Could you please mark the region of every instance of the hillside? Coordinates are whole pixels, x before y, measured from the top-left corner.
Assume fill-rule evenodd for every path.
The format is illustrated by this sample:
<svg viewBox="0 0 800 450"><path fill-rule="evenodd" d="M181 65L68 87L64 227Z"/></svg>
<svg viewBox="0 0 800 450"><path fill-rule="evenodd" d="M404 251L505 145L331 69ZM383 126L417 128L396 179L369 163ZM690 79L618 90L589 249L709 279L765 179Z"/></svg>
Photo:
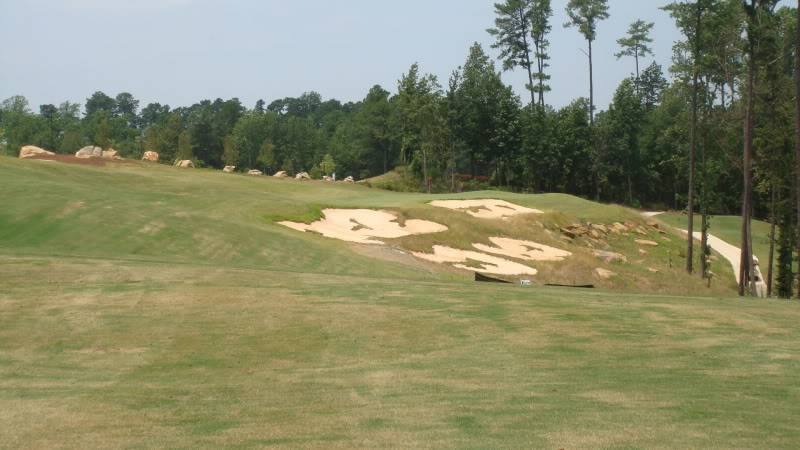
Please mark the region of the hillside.
<svg viewBox="0 0 800 450"><path fill-rule="evenodd" d="M681 272L680 254L685 241L661 223L657 229L635 211L560 195L520 195L492 192L434 196L389 192L356 185L251 177L130 162L91 166L0 158L0 386L0 447L396 447L751 447L792 448L800 438L793 420L800 412L800 313L794 303L735 299L732 274L723 267L711 288ZM474 283L471 272L417 258L411 252L430 252L433 244L474 250L473 244L491 245L493 235L528 240L573 253L562 261L514 261L537 269L533 287ZM385 239L386 245L360 245L293 230L277 222L314 223L326 208L384 209L398 215L401 226L424 220L446 225L448 231ZM433 200L494 198L543 212L488 221L429 204ZM565 237L562 228L589 223L610 225L627 222L645 232L606 233L599 239ZM592 254L601 241L630 262L606 263ZM597 290L549 288L542 283L596 283ZM600 267L618 274L605 281L595 274ZM634 240L652 240L660 245L644 248Z"/></svg>
<svg viewBox="0 0 800 450"><path fill-rule="evenodd" d="M0 174L7 183L5 192L11 200L0 214L0 243L7 254L77 256L128 260L202 264L294 272L411 279L471 281L471 274L394 252L389 248L428 253L435 244L472 251L473 244L491 245L489 238L497 236L535 242L574 253L562 263L536 262L536 283L589 284L616 291L705 295L735 293L733 275L725 263L718 268L719 278L709 290L701 280L682 272L683 237L668 227L652 228L637 212L619 207L593 203L567 195L522 195L494 192L479 192L446 196L387 192L360 186L232 175L210 170L181 171L170 167L133 162L108 164L102 167L4 159ZM390 210L400 217L431 221L449 227L447 232L391 239L384 248L353 245L307 233L303 235L276 224L285 220L309 223L320 218L323 208L365 208ZM432 207L429 202L448 198L467 199L496 198L544 212L501 220L480 220L458 211ZM627 223L639 230L590 238L566 239L562 228L587 223L600 224ZM628 263L606 262L594 255L595 250L624 254ZM596 275L598 267L617 274L606 281ZM638 246L636 239L654 241L659 247Z"/></svg>

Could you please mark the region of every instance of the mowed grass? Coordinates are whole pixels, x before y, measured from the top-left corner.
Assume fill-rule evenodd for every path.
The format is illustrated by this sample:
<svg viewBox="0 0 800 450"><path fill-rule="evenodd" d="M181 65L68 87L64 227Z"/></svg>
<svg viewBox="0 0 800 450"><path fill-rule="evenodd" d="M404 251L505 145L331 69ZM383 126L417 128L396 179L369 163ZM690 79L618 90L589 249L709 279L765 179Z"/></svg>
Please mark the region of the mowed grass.
<svg viewBox="0 0 800 450"><path fill-rule="evenodd" d="M447 447L490 448L796 448L800 440L796 419L800 413L800 312L796 303L713 296L709 290L685 297L473 284L463 274L372 255L345 244L273 225L274 218L314 219L322 206L379 207L441 215L422 206L430 197L419 194L397 194L354 186L270 180L134 164L92 168L0 158L0 179L3 207L0 211L0 448L104 447L239 448ZM476 193L458 197L496 197L565 214L554 221L578 218L600 222L633 219L632 212L567 197ZM472 237L466 229L448 238Z"/></svg>

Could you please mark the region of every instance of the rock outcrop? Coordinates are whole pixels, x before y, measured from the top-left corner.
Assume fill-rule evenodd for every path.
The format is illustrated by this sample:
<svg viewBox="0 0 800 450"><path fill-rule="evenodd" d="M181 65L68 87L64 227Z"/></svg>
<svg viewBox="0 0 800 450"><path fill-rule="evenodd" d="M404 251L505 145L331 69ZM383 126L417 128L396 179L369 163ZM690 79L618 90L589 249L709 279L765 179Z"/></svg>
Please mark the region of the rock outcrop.
<svg viewBox="0 0 800 450"><path fill-rule="evenodd" d="M184 168L193 168L195 167L192 161L190 160L179 160L181 161L176 161L175 166L175 167Z"/></svg>
<svg viewBox="0 0 800 450"><path fill-rule="evenodd" d="M264 173L258 170L249 170L248 173L248 175L255 176L262 176L263 174Z"/></svg>
<svg viewBox="0 0 800 450"><path fill-rule="evenodd" d="M617 274L609 270L601 268L595 268L595 273L598 277L602 279L607 280L615 276Z"/></svg>
<svg viewBox="0 0 800 450"><path fill-rule="evenodd" d="M237 166L226 166L223 168L223 172L226 173L232 173L235 171L236 167Z"/></svg>
<svg viewBox="0 0 800 450"><path fill-rule="evenodd" d="M118 151L112 148L106 151L102 151L101 155L103 159L107 159L116 160L122 159L119 155Z"/></svg>
<svg viewBox="0 0 800 450"><path fill-rule="evenodd" d="M143 161L158 162L159 160L159 155L157 152L151 151L146 151L143 156L142 159Z"/></svg>
<svg viewBox="0 0 800 450"><path fill-rule="evenodd" d="M311 178L307 172L299 172L295 177L296 180L310 180Z"/></svg>
<svg viewBox="0 0 800 450"><path fill-rule="evenodd" d="M79 150L75 153L75 157L84 159L93 158L103 158L103 152L102 148L94 146L86 146Z"/></svg>
<svg viewBox="0 0 800 450"><path fill-rule="evenodd" d="M355 181L353 177L351 176L349 176L344 179L345 184L346 183L355 183Z"/></svg>
<svg viewBox="0 0 800 450"><path fill-rule="evenodd" d="M287 178L288 176L288 175L286 171L279 171L273 175L273 177L280 178Z"/></svg>
<svg viewBox="0 0 800 450"><path fill-rule="evenodd" d="M34 157L42 155L54 155L54 153L43 149L37 146L27 145L29 146L24 146L20 149L19 158L22 159Z"/></svg>

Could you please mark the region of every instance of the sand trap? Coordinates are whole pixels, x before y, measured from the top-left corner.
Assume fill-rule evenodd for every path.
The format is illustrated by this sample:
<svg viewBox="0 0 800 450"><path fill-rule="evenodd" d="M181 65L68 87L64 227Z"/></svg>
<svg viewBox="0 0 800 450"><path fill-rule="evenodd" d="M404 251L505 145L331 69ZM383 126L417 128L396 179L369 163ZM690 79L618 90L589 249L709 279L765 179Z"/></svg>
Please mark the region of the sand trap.
<svg viewBox="0 0 800 450"><path fill-rule="evenodd" d="M496 247L480 244L473 244L473 247L480 251L530 261L550 261L555 262L564 261L567 257L572 256L571 252L566 251L529 241L518 240L506 238L493 237L489 239Z"/></svg>
<svg viewBox="0 0 800 450"><path fill-rule="evenodd" d="M448 200L434 201L430 203L432 206L467 212L469 214L474 217L484 219L502 219L517 215L528 214L542 214L542 211L537 210L524 207L501 200L491 199L485 199L481 200Z"/></svg>
<svg viewBox="0 0 800 450"><path fill-rule="evenodd" d="M651 212L642 212L641 215L646 218L651 218L659 216L665 214L665 212L661 211L653 211Z"/></svg>
<svg viewBox="0 0 800 450"><path fill-rule="evenodd" d="M465 270L483 273L512 276L521 275L536 275L538 271L530 267L501 258L477 252L460 250L437 245L433 247L433 254L413 252L413 256L435 263L452 263L454 267ZM480 263L480 267L472 267L464 264L472 261Z"/></svg>
<svg viewBox="0 0 800 450"><path fill-rule="evenodd" d="M420 220L407 220L402 227L397 221L397 216L392 212L363 209L326 209L322 211L325 218L310 224L299 223L284 221L278 224L303 232L311 231L319 233L326 237L364 244L383 244L383 242L373 238L398 238L412 235L436 233L448 230L446 226L432 222Z"/></svg>

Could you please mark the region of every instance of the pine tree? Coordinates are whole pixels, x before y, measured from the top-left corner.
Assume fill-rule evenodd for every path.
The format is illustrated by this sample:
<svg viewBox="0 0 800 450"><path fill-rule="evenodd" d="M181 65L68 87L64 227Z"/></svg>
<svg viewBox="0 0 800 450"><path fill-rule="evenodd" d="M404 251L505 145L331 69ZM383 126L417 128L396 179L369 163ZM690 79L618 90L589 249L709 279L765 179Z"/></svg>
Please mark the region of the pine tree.
<svg viewBox="0 0 800 450"><path fill-rule="evenodd" d="M505 0L504 4L499 2L494 5L496 14L495 27L486 31L496 39L492 48L501 50L499 58L503 63L504 70L512 70L520 66L526 70L528 78L528 83L526 87L530 92L532 106L536 103L533 70L533 65L531 59L532 48L529 40L533 29L532 19L534 16L532 4L536 3L539 11L536 15L539 28L536 32L543 36L548 32L546 21L542 24L542 16L544 9L540 4L549 2L530 0Z"/></svg>
<svg viewBox="0 0 800 450"><path fill-rule="evenodd" d="M590 88L589 106L590 110L590 124L594 127L594 110L595 112L594 99L593 66L593 43L596 38L596 31L598 22L609 18L607 0L569 0L566 10L569 20L564 27L576 27L586 40L588 44L589 74Z"/></svg>
<svg viewBox="0 0 800 450"><path fill-rule="evenodd" d="M635 70L637 86L637 91L640 80L640 58L653 55L650 45L653 41L650 35L655 23L648 23L642 20L637 20L630 25L627 35L617 41L621 48L620 52L614 55L619 59L625 56L633 57L635 61Z"/></svg>

